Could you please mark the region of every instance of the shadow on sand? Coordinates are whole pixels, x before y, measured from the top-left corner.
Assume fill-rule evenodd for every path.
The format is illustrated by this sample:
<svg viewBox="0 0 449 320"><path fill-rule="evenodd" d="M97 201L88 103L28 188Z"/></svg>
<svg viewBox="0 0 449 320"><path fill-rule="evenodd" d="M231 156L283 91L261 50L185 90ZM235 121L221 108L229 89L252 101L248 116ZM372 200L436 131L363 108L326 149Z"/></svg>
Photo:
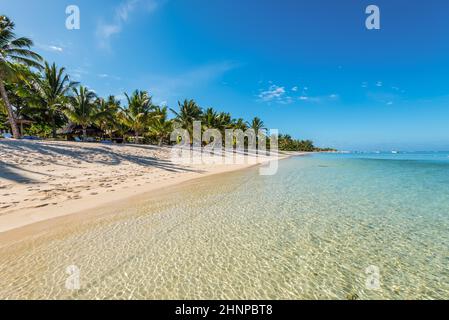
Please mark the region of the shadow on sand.
<svg viewBox="0 0 449 320"><path fill-rule="evenodd" d="M80 148L75 144L71 144L28 141L22 140L0 140L0 179L5 179L21 183L33 183L33 180L23 175L23 173L28 172L38 174L43 174L36 172L24 169L15 164L12 164L7 161L9 154L19 155L20 154L35 153L36 157L32 159L45 165L54 162L55 157L61 157L69 158L67 162L78 162L97 163L103 165L117 166L126 161L134 164L162 169L171 172L196 172L201 173L201 170L194 170L173 164L171 161L144 155L128 154L122 154L120 151L121 147L132 148L151 151L159 149L153 146L137 145L115 145L113 149L109 146L92 143L80 143ZM57 164L73 168L73 164L59 162Z"/></svg>

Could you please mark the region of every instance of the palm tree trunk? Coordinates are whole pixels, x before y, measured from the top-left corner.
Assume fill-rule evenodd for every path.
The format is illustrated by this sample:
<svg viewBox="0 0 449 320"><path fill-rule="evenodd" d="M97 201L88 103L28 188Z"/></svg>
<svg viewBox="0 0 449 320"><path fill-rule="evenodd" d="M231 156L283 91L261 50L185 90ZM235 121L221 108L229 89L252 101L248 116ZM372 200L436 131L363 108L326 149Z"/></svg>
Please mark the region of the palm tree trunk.
<svg viewBox="0 0 449 320"><path fill-rule="evenodd" d="M87 139L87 127L83 126L83 141L85 142Z"/></svg>
<svg viewBox="0 0 449 320"><path fill-rule="evenodd" d="M52 138L55 139L56 139L57 135L56 137L56 124L55 115L53 115L52 118L51 127L52 125Z"/></svg>
<svg viewBox="0 0 449 320"><path fill-rule="evenodd" d="M4 86L3 80L0 77L0 92L2 99L4 102L7 109L8 115L8 119L12 129L13 137L16 139L20 139L21 135L15 119L13 110L11 105L7 96L6 90Z"/></svg>
<svg viewBox="0 0 449 320"><path fill-rule="evenodd" d="M160 137L159 140L158 146L161 147L163 143L163 137Z"/></svg>

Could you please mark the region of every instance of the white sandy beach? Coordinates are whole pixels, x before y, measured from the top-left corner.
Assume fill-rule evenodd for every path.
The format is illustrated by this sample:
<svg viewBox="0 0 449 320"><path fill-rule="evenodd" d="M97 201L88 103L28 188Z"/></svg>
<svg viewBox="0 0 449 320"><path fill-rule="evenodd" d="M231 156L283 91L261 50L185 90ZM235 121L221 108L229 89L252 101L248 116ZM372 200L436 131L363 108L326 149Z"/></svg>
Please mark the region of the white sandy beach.
<svg viewBox="0 0 449 320"><path fill-rule="evenodd" d="M80 212L87 213L91 209L125 202L133 197L193 179L215 174L242 169L268 160L265 158L251 159L251 163L226 165L222 164L180 165L170 162L171 148L137 145L107 145L92 143L0 140L0 233L26 226L35 223Z"/></svg>

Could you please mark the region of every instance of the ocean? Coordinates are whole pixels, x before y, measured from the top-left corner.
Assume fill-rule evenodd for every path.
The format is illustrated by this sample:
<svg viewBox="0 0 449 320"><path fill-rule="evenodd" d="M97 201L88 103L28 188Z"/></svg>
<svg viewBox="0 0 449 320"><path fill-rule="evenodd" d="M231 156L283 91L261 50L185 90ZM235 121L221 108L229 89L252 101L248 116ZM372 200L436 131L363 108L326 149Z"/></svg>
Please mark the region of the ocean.
<svg viewBox="0 0 449 320"><path fill-rule="evenodd" d="M114 299L449 299L449 152L428 153L376 153L320 154L295 157L280 161L278 174L271 176L260 176L256 168L195 180L172 188L167 192L155 193L142 202L123 208L112 209L97 218L76 222L46 231L29 239L0 247L0 298L28 298L59 299L63 298Z"/></svg>

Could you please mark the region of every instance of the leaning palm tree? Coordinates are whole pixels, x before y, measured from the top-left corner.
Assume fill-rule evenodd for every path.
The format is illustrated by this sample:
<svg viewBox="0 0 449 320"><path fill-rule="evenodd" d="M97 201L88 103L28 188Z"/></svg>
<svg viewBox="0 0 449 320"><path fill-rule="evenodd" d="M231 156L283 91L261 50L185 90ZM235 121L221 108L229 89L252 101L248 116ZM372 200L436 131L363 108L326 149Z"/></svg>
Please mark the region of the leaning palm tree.
<svg viewBox="0 0 449 320"><path fill-rule="evenodd" d="M6 90L9 103L14 107L14 114L17 119L22 117L26 118L31 117L32 119L36 118L41 119L36 117L39 112L34 107L34 103L36 100L36 93L29 84L39 79L40 75L26 66L16 63L14 63L15 74L21 76L16 76L15 79L10 79L4 83L5 90ZM5 112L7 113L7 108L3 100L0 100Z"/></svg>
<svg viewBox="0 0 449 320"><path fill-rule="evenodd" d="M86 140L87 136L87 128L100 118L103 114L99 112L96 103L95 105L96 96L94 92L87 89L86 87L81 86L74 89L74 95L71 100L72 100L69 106L65 111L66 116L75 124L82 126L83 134L83 140Z"/></svg>
<svg viewBox="0 0 449 320"><path fill-rule="evenodd" d="M7 17L2 15L0 18L0 94L5 106L7 110L8 118L14 138L20 138L20 132L17 125L13 108L10 102L4 85L6 80L8 80L20 77L20 69L16 68L14 63L18 63L30 67L42 68L39 63L42 59L38 54L30 50L33 43L30 39L22 37L16 38L14 32L15 24Z"/></svg>
<svg viewBox="0 0 449 320"><path fill-rule="evenodd" d="M72 82L67 74L65 74L65 68L58 69L54 62L51 66L45 61L45 68L41 78L36 81L33 81L32 84L36 93L37 102L42 111L46 114L50 122L52 129L52 137L56 139L56 118L62 114L64 109L66 108L69 102L69 93L77 84L76 82Z"/></svg>
<svg viewBox="0 0 449 320"><path fill-rule="evenodd" d="M139 136L144 133L147 128L150 121L155 115L154 111L154 107L152 103L152 99L148 92L136 90L131 96L125 93L128 105L127 108L122 108L121 118L124 123L134 131L135 139L135 143L137 144L139 140Z"/></svg>
<svg viewBox="0 0 449 320"><path fill-rule="evenodd" d="M158 146L162 146L164 139L167 139L170 135L173 130L173 123L172 121L167 119L167 107L163 107L162 109L158 108L156 112L158 113L158 116L153 119L149 128L149 133L155 136L158 140Z"/></svg>

